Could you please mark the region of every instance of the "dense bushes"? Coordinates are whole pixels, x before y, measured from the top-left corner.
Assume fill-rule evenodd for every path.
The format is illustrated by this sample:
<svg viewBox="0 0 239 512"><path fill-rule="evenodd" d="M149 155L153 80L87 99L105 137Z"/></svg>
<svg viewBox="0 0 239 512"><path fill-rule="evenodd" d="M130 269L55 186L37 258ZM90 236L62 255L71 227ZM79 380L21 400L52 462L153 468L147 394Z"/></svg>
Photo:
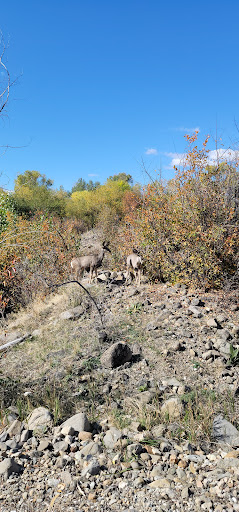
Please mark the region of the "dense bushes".
<svg viewBox="0 0 239 512"><path fill-rule="evenodd" d="M143 257L146 272L151 280L178 281L205 288L215 288L225 285L238 286L239 226L238 218L239 206L239 176L237 165L224 162L210 167L207 162L207 138L199 150L196 144L197 134L188 138L189 147L183 167L175 170L175 178L165 184L159 180L147 185L144 190L131 184L131 176L122 173L109 178L104 185L90 186L82 190L76 190L70 195L61 189L57 191L52 190L52 182L35 171L28 171L16 179L15 193L11 196L1 192L0 224L0 306L3 312L6 308L12 309L31 300L37 292L48 290L51 285L62 282L69 274L69 261L79 248L81 235L85 230L96 226L101 229L102 237L111 241L112 257L112 266L120 268L125 265L125 256L133 247L138 249Z"/></svg>
<svg viewBox="0 0 239 512"><path fill-rule="evenodd" d="M128 182L131 175L120 174L118 180L116 175L111 178L103 185L89 183L85 190L77 190L70 195L61 189L57 191L52 188L53 182L37 171L27 171L16 178L14 193L9 195L2 191L0 207L0 310L3 312L28 303L36 293L48 291L51 285L62 282L70 273L69 263L71 258L78 253L82 232L98 224L102 229L102 237L113 233L115 224L118 224L123 215L123 199L125 194L131 187Z"/></svg>
<svg viewBox="0 0 239 512"><path fill-rule="evenodd" d="M197 134L192 137L187 137L190 146L182 169L175 169L176 173L175 179L165 185L158 182L148 185L140 205L130 211L130 204L127 212L121 237L125 253L134 245L141 250L148 273L152 279L161 279L173 281L182 281L199 286L207 287L218 287L230 281L237 271L239 248L238 238L239 230L238 214L239 208L239 177L237 166L223 163L217 166L207 166L207 138L200 151L195 144Z"/></svg>
<svg viewBox="0 0 239 512"><path fill-rule="evenodd" d="M79 246L79 236L75 236L75 222L68 220L62 220L58 217L48 217L40 212L29 220L22 217L9 216L8 224L0 239L1 248L0 267L0 306L2 311L15 309L15 308L28 303L38 293L47 293L51 288L51 286L59 283L69 276L69 258L76 253Z"/></svg>

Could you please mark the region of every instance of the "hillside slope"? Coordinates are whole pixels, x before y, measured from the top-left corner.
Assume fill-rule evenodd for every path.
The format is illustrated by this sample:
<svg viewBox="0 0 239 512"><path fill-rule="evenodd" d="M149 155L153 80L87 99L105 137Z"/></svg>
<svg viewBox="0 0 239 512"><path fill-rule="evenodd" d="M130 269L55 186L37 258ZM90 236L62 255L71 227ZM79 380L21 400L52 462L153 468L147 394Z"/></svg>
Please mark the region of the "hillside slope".
<svg viewBox="0 0 239 512"><path fill-rule="evenodd" d="M226 296L222 293L201 294L183 286L149 285L146 278L140 288L125 284L123 275L105 271L91 287L82 281L94 298L102 316L102 321L95 305L87 294L76 284L67 285L40 301L36 301L24 311L9 317L2 326L0 344L27 334L27 339L15 347L0 352L1 405L2 433L0 437L0 473L2 480L0 491L0 510L7 512L15 507L25 512L33 510L41 511L50 506L55 511L116 510L128 511L155 510L224 510L239 510L237 480L239 473L239 398L239 370L237 349L239 345L239 296ZM80 411L89 420L88 435L79 431L75 426L64 430L62 423ZM30 416L37 407L45 407L51 414L42 428L30 428ZM6 470L6 460L17 462L20 468ZM112 347L118 352L115 359Z"/></svg>

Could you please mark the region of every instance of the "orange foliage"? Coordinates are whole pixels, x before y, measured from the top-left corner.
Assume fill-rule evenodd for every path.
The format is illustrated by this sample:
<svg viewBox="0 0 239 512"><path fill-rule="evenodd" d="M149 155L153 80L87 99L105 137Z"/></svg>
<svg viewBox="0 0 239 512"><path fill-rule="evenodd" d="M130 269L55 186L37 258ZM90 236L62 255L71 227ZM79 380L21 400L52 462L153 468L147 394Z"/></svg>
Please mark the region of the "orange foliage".
<svg viewBox="0 0 239 512"><path fill-rule="evenodd" d="M13 217L8 219L8 225L5 231L1 233L0 244L1 249L0 262L0 308L2 313L7 309L11 310L20 305L26 304L40 291L46 292L53 285L61 282L68 277L69 269L69 259L76 252L77 244L74 234L74 229L75 223L70 220L64 221L57 217L48 217L41 213L37 213L30 221L19 216L17 219Z"/></svg>
<svg viewBox="0 0 239 512"><path fill-rule="evenodd" d="M156 182L147 186L144 191L143 199L139 207L128 204L121 239L122 254L126 255L134 246L140 249L147 269L147 274L153 279L160 279L185 282L206 287L215 287L219 286L236 271L239 251L238 234L238 201L234 199L238 189L238 175L237 168L225 163L214 167L206 165L208 153L207 146L209 138L207 136L200 150L196 144L198 133L186 137L189 145L183 168L176 168L175 178L166 185Z"/></svg>

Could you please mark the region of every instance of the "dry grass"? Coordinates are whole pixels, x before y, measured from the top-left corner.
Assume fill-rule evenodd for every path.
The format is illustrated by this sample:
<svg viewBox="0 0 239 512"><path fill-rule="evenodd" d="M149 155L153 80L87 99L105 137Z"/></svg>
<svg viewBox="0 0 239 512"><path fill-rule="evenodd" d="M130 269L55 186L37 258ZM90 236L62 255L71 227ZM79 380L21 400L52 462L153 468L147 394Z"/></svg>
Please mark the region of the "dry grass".
<svg viewBox="0 0 239 512"><path fill-rule="evenodd" d="M81 353L83 358L98 351L98 336L90 313L81 317L77 321L69 320L64 320L59 317L61 313L82 303L85 299L84 292L70 284L67 289L62 290L47 297L43 301L35 300L32 305L17 313L10 316L3 330L8 334L16 330L25 333L40 330L35 336L31 336L25 341L0 354L0 382L1 386L0 399L0 409L3 409L13 403L19 410L22 418L33 408L39 405L44 405L50 408L57 420L61 417L74 413L77 406L77 398L72 398L77 389L78 378L73 375L75 366L80 368L81 362ZM26 391L31 393L27 398L23 395Z"/></svg>

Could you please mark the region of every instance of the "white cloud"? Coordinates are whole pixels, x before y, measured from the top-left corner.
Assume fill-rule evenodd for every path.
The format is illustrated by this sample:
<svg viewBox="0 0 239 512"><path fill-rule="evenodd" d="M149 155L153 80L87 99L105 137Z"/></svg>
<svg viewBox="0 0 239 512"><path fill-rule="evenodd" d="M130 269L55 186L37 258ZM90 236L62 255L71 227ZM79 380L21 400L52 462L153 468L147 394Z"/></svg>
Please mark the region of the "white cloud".
<svg viewBox="0 0 239 512"><path fill-rule="evenodd" d="M225 149L221 148L221 149L209 151L207 159L207 165L216 165L223 161L230 163L239 162L239 151L229 149ZM170 163L167 169L173 169L174 167L178 167L186 165L186 153L179 154L175 153L163 153L166 157L170 158Z"/></svg>
<svg viewBox="0 0 239 512"><path fill-rule="evenodd" d="M195 131L200 132L200 128L198 126L190 128L182 126L174 128L175 132L176 131L182 132L186 134L191 134L197 132Z"/></svg>
<svg viewBox="0 0 239 512"><path fill-rule="evenodd" d="M239 151L237 151L230 149L225 149L221 148L217 150L213 150L208 153L208 164L210 165L214 165L218 163L219 162L225 161L230 163L237 162L239 161Z"/></svg>
<svg viewBox="0 0 239 512"><path fill-rule="evenodd" d="M164 155L171 159L171 160L170 164L168 168L170 169L174 168L174 166L178 167L178 166L186 164L185 163L186 154L182 153L181 154L175 153L164 153Z"/></svg>
<svg viewBox="0 0 239 512"><path fill-rule="evenodd" d="M158 155L158 150L154 148L148 148L145 153L147 155Z"/></svg>
<svg viewBox="0 0 239 512"><path fill-rule="evenodd" d="M99 175L100 174L93 173L89 173L88 176L91 177L98 177Z"/></svg>

